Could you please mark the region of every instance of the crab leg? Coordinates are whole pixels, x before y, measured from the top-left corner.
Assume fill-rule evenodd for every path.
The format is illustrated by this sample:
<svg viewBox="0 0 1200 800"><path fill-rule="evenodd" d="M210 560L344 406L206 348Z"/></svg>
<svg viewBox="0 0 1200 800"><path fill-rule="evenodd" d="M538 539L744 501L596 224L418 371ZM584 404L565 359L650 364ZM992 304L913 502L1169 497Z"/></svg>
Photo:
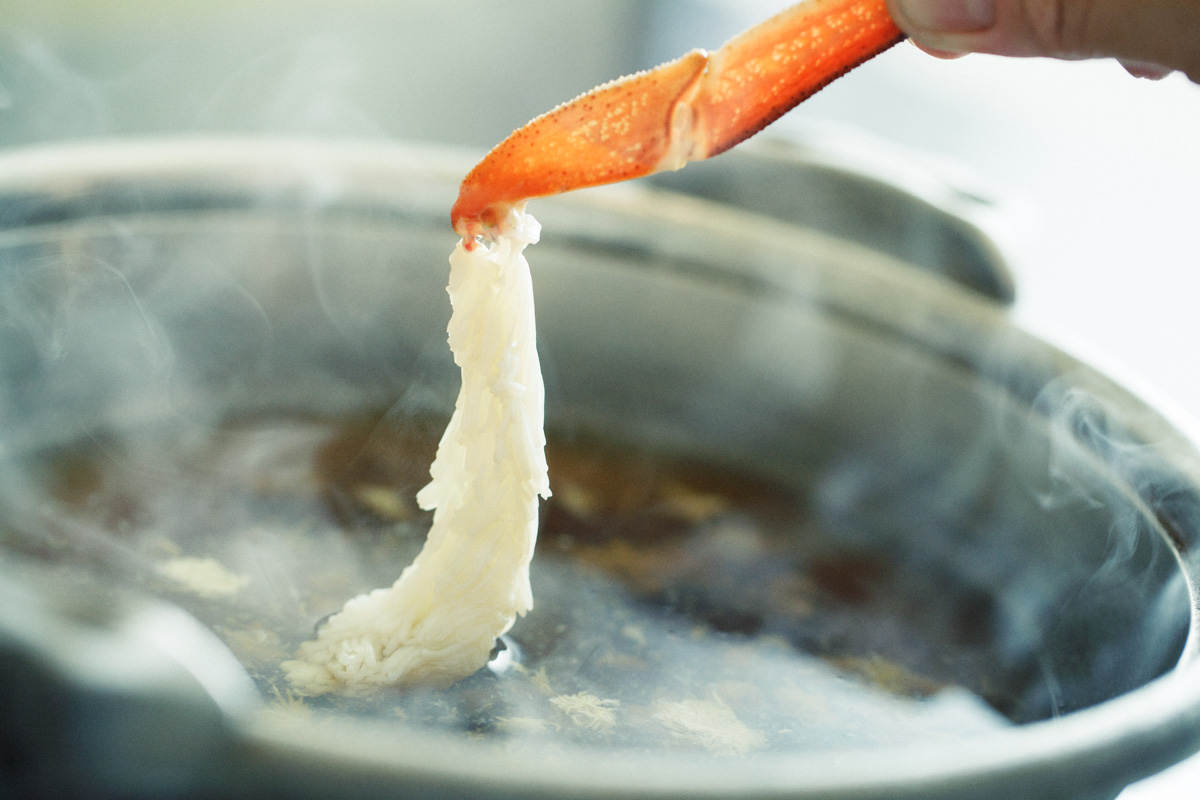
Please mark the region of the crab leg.
<svg viewBox="0 0 1200 800"><path fill-rule="evenodd" d="M886 12L885 0L806 0L731 39L713 54L698 49L662 66L607 83L529 122L494 148L465 178L451 215L454 228L471 247L475 237L498 229L515 206L531 198L643 176L717 155L752 135L844 73L902 40L903 35Z"/></svg>

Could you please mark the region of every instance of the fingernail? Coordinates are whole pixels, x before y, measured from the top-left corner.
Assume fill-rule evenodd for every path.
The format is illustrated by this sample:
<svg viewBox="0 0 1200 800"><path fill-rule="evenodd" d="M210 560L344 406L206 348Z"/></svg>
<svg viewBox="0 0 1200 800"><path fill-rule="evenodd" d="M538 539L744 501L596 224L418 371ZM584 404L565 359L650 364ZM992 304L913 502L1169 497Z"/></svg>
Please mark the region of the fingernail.
<svg viewBox="0 0 1200 800"><path fill-rule="evenodd" d="M978 31L990 28L995 22L995 0L897 0L897 4L901 12L909 22L927 32L946 33Z"/></svg>

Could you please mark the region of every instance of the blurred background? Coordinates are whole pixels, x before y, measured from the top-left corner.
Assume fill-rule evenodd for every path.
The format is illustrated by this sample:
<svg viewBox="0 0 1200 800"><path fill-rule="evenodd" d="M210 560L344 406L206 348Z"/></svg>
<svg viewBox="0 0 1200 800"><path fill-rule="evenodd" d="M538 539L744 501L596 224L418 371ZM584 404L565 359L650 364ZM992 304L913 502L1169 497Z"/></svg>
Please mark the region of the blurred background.
<svg viewBox="0 0 1200 800"><path fill-rule="evenodd" d="M0 27L0 147L5 150L54 141L146 135L273 134L439 142L485 150L532 117L610 77L658 64L695 46L710 48L788 4L783 0L339 0L3 0ZM993 202L987 224L1010 259L1019 291L1014 316L1027 327L1107 370L1159 405L1200 419L1200 378L1192 363L1193 345L1200 335L1200 87L1177 75L1157 83L1133 79L1113 62L1068 63L976 57L940 62L904 43L834 84L778 122L773 132L817 132L918 168ZM1133 800L1194 797L1200 766L1194 761L1122 795Z"/></svg>

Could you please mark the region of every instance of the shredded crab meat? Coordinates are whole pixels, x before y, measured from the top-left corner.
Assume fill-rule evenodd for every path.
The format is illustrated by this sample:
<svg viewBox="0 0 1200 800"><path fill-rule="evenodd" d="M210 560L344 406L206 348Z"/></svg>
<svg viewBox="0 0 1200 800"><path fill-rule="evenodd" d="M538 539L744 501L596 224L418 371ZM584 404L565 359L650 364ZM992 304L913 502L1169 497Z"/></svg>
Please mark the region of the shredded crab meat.
<svg viewBox="0 0 1200 800"><path fill-rule="evenodd" d="M653 716L676 737L687 742L703 746L715 755L744 755L765 745L767 740L764 734L749 727L738 718L734 712L719 696L714 695L708 699L686 699L678 702L660 701L653 706Z"/></svg>
<svg viewBox="0 0 1200 800"><path fill-rule="evenodd" d="M416 496L420 507L434 510L433 523L422 551L392 586L353 598L320 628L317 638L301 645L295 659L282 665L291 684L306 695L339 688L415 684L446 686L485 666L495 642L533 603L529 575L538 524L538 497L549 497L543 426L544 389L536 350L532 282L523 248L539 239L540 225L521 209L514 209L493 243L460 242L451 256L449 290L453 311L448 331L450 346L462 375L460 394L430 470L432 479Z"/></svg>

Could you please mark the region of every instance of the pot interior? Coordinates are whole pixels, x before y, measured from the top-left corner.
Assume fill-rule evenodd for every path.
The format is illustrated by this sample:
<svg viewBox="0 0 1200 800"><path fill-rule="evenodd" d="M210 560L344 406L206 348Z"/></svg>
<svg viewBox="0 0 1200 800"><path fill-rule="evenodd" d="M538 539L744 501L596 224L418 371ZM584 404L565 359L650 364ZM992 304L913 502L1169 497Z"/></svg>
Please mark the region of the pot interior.
<svg viewBox="0 0 1200 800"><path fill-rule="evenodd" d="M728 755L937 741L1051 718L1097 705L1160 677L1179 660L1189 628L1189 592L1167 528L1145 501L1147 483L1192 491L1126 428L1117 401L1079 387L1078 368L1011 329L999 310L904 274L881 283L862 250L797 232L780 248L669 214L545 202L543 243L531 247L547 405L552 490L533 567L536 609L517 623L489 668L451 688L300 697L278 668L350 596L391 583L419 548L430 519L414 505L458 386L447 344L446 259L455 241L443 217L452 185L421 201L365 202L351 192L243 198L204 187L137 191L137 202L114 204L111 186L70 210L37 215L0 233L1 542L6 556L104 595L131 590L165 599L198 617L237 656L257 686L266 712L299 720L364 716L406 728L493 741Z"/></svg>

